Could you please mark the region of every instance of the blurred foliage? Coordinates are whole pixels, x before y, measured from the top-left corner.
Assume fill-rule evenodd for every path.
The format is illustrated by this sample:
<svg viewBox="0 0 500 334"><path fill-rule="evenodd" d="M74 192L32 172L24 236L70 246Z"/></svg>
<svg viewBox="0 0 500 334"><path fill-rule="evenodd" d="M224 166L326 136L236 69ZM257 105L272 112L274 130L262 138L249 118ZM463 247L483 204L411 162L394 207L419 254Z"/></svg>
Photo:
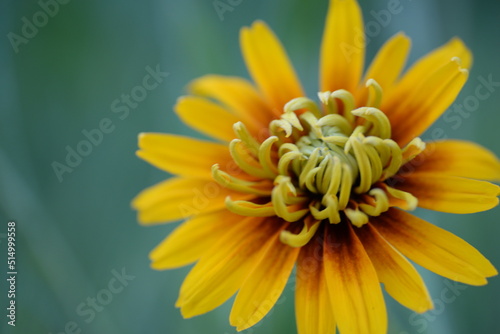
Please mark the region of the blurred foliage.
<svg viewBox="0 0 500 334"><path fill-rule="evenodd" d="M4 314L0 326L2 333L70 333L76 325L84 333L236 333L228 324L230 303L206 315L184 321L174 306L180 285L189 268L160 272L149 269L148 252L178 224L143 227L138 225L129 203L138 192L169 176L135 157L137 135L141 132L167 132L197 136L192 130L181 124L171 109L190 80L208 73L248 76L240 55L238 38L239 28L259 18L269 23L285 45L309 94L316 93L319 46L328 1L273 0L244 0L219 16L211 0L162 1L148 0L71 1L49 9L53 14L44 21L41 4L55 3L49 0L4 0L0 4L0 145L0 233L5 233L8 219L17 221L18 236L17 327L8 326ZM500 5L498 1L448 0L401 0L402 11L370 38L367 51L369 60L386 39L401 30L413 39L411 62L456 35L462 37L474 52L475 62L469 81L457 101L474 94L480 76L500 81L499 53ZM500 307L500 280L494 277L488 286L460 289L454 301L424 315L416 315L387 298L391 334L452 333L456 334L500 332L500 326L494 314ZM481 214L458 216L420 211L422 216L466 239L500 268L498 209ZM474 140L500 154L498 135L500 93L497 86L494 92L457 126L443 118L435 126L447 137ZM102 138L72 171L64 174L60 183L52 167L54 161L64 163L68 146L74 149L85 136L82 132L98 128L103 119L110 119L113 130ZM289 284L272 314L246 333L294 333L293 284ZM157 67L170 74L127 114L113 112L113 102L142 84L148 66ZM447 283L440 277L421 269L433 297L439 301ZM374 13L387 8L388 0L361 1L366 22L376 21ZM41 23L35 35L12 47L12 33L21 36L25 20ZM134 277L118 293L106 294L115 271L122 272ZM97 296L110 302L92 316L79 306ZM5 283L6 267L6 242L0 237L0 277ZM1 307L6 312L5 284L1 283Z"/></svg>

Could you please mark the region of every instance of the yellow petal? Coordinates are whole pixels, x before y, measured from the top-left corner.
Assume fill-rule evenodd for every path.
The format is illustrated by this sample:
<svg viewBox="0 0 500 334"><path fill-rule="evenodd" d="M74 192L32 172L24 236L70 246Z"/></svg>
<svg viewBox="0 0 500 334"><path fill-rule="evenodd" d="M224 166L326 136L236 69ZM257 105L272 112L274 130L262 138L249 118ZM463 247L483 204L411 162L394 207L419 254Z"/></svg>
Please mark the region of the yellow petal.
<svg viewBox="0 0 500 334"><path fill-rule="evenodd" d="M181 312L184 317L191 317L205 313L219 306L232 296L241 286L250 272L259 261L266 249L266 245L272 239L277 238L280 225L264 221L264 218L251 217L234 223L234 226L207 251L193 268L183 282L176 306L181 308Z"/></svg>
<svg viewBox="0 0 500 334"><path fill-rule="evenodd" d="M414 86L415 82L419 82L431 72L449 62L449 60L455 57L460 58L462 67L466 69L470 69L472 62L472 54L463 41L456 37L451 39L448 43L432 51L417 61L406 73L399 84L401 88L411 90L411 87Z"/></svg>
<svg viewBox="0 0 500 334"><path fill-rule="evenodd" d="M353 0L330 0L330 3L325 25L321 47L320 66L320 85L321 91L334 91L340 89L345 89L353 93L356 89L360 80L363 68L365 49L364 32L362 14L357 1Z"/></svg>
<svg viewBox="0 0 500 334"><path fill-rule="evenodd" d="M297 263L295 302L296 318L298 334L308 334L312 333L323 334L330 334L335 333L335 320L326 285L323 262L323 246L321 242L312 241L302 248Z"/></svg>
<svg viewBox="0 0 500 334"><path fill-rule="evenodd" d="M385 334L387 330L387 314L378 278L374 268L360 241L354 233L350 223L343 222L337 225L326 224L325 231L324 254L324 266L326 281L335 318L340 333L358 333Z"/></svg>
<svg viewBox="0 0 500 334"><path fill-rule="evenodd" d="M207 75L193 81L189 86L189 90L194 94L215 99L231 110L235 114L241 117L243 123L249 128L250 132L255 134L264 127L267 127L269 123L273 118L272 110L264 101L262 97L257 91L252 84L242 78L225 76L211 75Z"/></svg>
<svg viewBox="0 0 500 334"><path fill-rule="evenodd" d="M199 259L208 249L212 247L225 232L237 221L241 220L241 216L233 214L225 209L211 213L197 216L185 222L178 227L150 253L150 258L152 262L151 267L155 269L170 269L183 266L191 263Z"/></svg>
<svg viewBox="0 0 500 334"><path fill-rule="evenodd" d="M472 57L470 52L460 39L455 38L446 44L423 57L412 66L405 74L394 89L387 93L381 108L389 118L394 131L393 136L401 146L420 134L441 115L456 97L467 77L467 69L471 67ZM459 60L452 61L455 57Z"/></svg>
<svg viewBox="0 0 500 334"><path fill-rule="evenodd" d="M458 177L432 173L418 173L416 172L405 175L395 184L396 188L410 193L418 199L418 206L424 208L443 212L464 214L467 213L474 213L488 210L496 206L499 201L497 197L500 192L500 187L491 183L484 181L480 181Z"/></svg>
<svg viewBox="0 0 500 334"><path fill-rule="evenodd" d="M268 28L266 24L260 21L256 21L250 28L246 27L241 30L240 36L240 40L243 56L250 74L276 115L280 115L283 111L283 108L286 103L294 98L304 96L302 88L293 68L283 47L272 31Z"/></svg>
<svg viewBox="0 0 500 334"><path fill-rule="evenodd" d="M414 267L395 249L383 239L374 227L370 224L367 224L361 228L355 230L372 262L375 268L380 281L384 286L386 291L401 304L419 313L425 312L433 307L429 294L422 279Z"/></svg>
<svg viewBox="0 0 500 334"><path fill-rule="evenodd" d="M438 119L441 115L453 102L460 92L468 77L468 71L462 68L458 59L452 59L445 65L433 72L428 73L428 77L420 82L414 82L414 89L407 94L401 96L398 104L387 108L387 115L391 121L392 129L392 138L401 146L405 145L414 138L420 135L433 123Z"/></svg>
<svg viewBox="0 0 500 334"><path fill-rule="evenodd" d="M368 69L362 84L369 79L374 79L381 87L385 96L389 94L405 65L412 41L402 33L398 33L384 44L375 57ZM366 101L368 89L363 86L361 101Z"/></svg>
<svg viewBox="0 0 500 334"><path fill-rule="evenodd" d="M203 213L216 211L225 208L225 198L228 196L237 199L251 198L251 196L233 192L222 187L214 181L200 179L186 178L172 178L144 190L133 200L132 205L138 212L138 219L140 223L145 224L160 223L182 219Z"/></svg>
<svg viewBox="0 0 500 334"><path fill-rule="evenodd" d="M453 38L446 44L422 57L407 71L399 82L396 90L390 95L389 100L395 100L388 103L388 104L400 102L407 94L415 89L415 85L423 82L429 75L450 62L452 58L456 57L460 59L461 67L465 69L469 69L472 62L472 55L470 51L459 38Z"/></svg>
<svg viewBox="0 0 500 334"><path fill-rule="evenodd" d="M185 176L189 176L201 178L212 179L211 168L215 163L219 163L224 167L231 159L227 146L219 144L171 134L144 133L139 135L139 144L140 150L136 152L138 156L155 166L170 173Z"/></svg>
<svg viewBox="0 0 500 334"><path fill-rule="evenodd" d="M482 285L487 283L486 278L496 275L497 271L483 255L468 243L451 233L431 224L408 213L395 209L391 209L374 220L373 225L387 241L413 261L437 274L456 281L472 285Z"/></svg>
<svg viewBox="0 0 500 334"><path fill-rule="evenodd" d="M484 180L500 180L500 160L490 151L477 144L470 142L458 140L446 140L436 142L426 143L426 149L403 169L408 172L418 172L441 173L449 175Z"/></svg>
<svg viewBox="0 0 500 334"><path fill-rule="evenodd" d="M254 325L262 319L272 308L280 296L287 282L301 248L293 248L283 243L279 240L279 236L275 235L260 260L254 267L241 287L237 295L232 308L230 316L230 323L237 328L238 331L244 330Z"/></svg>
<svg viewBox="0 0 500 334"><path fill-rule="evenodd" d="M228 110L221 106L204 98L189 96L178 98L178 101L175 107L175 111L182 120L185 123L200 132L217 139L224 141L230 141L236 137L233 131L233 124L241 120L238 116L231 114Z"/></svg>

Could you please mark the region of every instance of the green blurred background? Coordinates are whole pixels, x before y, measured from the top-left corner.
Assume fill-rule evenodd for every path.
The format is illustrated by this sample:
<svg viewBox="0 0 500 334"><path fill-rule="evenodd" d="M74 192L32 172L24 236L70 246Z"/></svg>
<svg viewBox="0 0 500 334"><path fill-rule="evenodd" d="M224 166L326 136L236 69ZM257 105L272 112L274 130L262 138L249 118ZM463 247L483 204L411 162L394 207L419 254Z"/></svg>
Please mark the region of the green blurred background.
<svg viewBox="0 0 500 334"><path fill-rule="evenodd" d="M40 3L35 0L1 0L0 7L0 220L1 333L70 333L76 325L83 333L236 333L228 323L230 303L206 315L184 321L174 305L180 285L189 268L161 272L150 270L147 255L177 224L143 227L138 225L129 203L139 191L164 179L167 175L135 157L137 135L141 132L165 132L196 135L175 117L171 108L190 80L208 73L248 76L240 55L238 39L239 29L257 19L265 19L283 41L309 94L316 93L318 56L327 1L273 0L221 0L232 8L219 16L211 0L160 1L152 0L65 1L45 22ZM413 40L410 62L456 35L461 37L474 52L475 62L469 81L456 101L461 103L474 94L480 77L500 81L499 53L500 5L499 1L447 0L401 0L401 13L393 16L385 27L372 30L367 52L369 60L385 40L398 31L405 31ZM449 289L450 282L419 267L438 308L423 315L416 315L386 297L390 322L389 333L404 334L433 333L499 333L500 279L495 277L488 286ZM480 143L499 154L500 87L495 87L489 96L464 117L452 109L433 128L448 137L469 139ZM496 267L500 267L498 208L485 213L459 216L420 211L420 215L464 238L486 255ZM9 219L17 221L17 320L15 329L6 324L6 225ZM54 161L64 163L67 145L73 148L85 137L81 131L96 129L104 118L110 119L113 127L71 173L64 173L60 183L52 167ZM293 286L290 282L271 315L246 333L294 333ZM112 103L142 83L148 65L170 74L126 115L112 112ZM372 12L387 9L389 0L361 0L366 22L377 22ZM109 302L91 317L77 308L99 294ZM131 276L121 291L110 294L105 291L115 274L122 271ZM11 44L12 33L22 37L23 18L41 25L29 38Z"/></svg>

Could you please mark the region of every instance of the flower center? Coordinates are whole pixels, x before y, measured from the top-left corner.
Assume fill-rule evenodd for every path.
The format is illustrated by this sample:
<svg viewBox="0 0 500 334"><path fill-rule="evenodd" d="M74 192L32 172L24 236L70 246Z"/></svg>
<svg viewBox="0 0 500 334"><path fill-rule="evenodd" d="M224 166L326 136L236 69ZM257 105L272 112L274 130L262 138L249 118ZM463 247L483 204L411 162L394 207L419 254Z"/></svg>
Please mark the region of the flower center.
<svg viewBox="0 0 500 334"><path fill-rule="evenodd" d="M370 92L367 106L354 109L355 102L352 94L344 90L319 93L322 109L311 100L303 97L295 99L286 104L281 118L270 123L269 130L271 135L261 143L251 136L241 122L234 125L237 138L230 143L231 154L238 167L250 177L239 178L220 170L218 165L213 166L213 176L220 184L230 189L254 195L256 199L251 201L232 201L229 197L225 204L230 211L247 216L277 216L289 222L303 221L304 227L298 235L284 230L281 235L281 241L297 248L308 242L323 220L333 224L348 221L359 228L367 223L370 216L377 216L394 206L413 211L417 204L417 199L409 193L392 188L385 181L394 176L402 166L424 150L425 144L417 137L403 149L391 138L391 126L387 117L379 108L382 92L378 84L370 79L367 83Z"/></svg>

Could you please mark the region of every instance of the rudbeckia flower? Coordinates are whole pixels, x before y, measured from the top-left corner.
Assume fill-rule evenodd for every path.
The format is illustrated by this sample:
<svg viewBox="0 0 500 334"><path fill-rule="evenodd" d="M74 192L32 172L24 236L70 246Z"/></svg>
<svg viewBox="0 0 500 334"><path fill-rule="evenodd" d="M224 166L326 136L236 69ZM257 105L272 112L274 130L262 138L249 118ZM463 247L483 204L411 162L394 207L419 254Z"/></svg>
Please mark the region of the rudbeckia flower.
<svg viewBox="0 0 500 334"><path fill-rule="evenodd" d="M175 110L183 122L215 140L207 141L170 134L140 134L138 156L157 167L177 176L143 191L133 202L140 222L146 224L186 220L150 254L153 269L169 269L196 263L182 285L176 305L187 318L211 311L236 294L229 321L239 331L251 327L262 319L277 302L295 266L295 302L297 327L300 334L335 333L386 333L387 315L380 283L397 302L417 312L424 312L434 307L421 277L408 259L441 276L470 285L483 285L498 272L482 254L464 240L409 213L417 207L455 214L466 214L489 210L498 204L499 187L489 182L500 179L500 162L491 152L473 143L457 140L425 142L418 137L450 106L467 80L472 57L466 46L456 38L422 58L402 74L410 47L410 39L400 32L386 42L363 74L364 60L363 23L360 8L355 0L331 0L320 52L320 81L318 99L306 96L283 47L265 23L258 21L240 31L241 49L253 83L238 77L210 75L194 80L189 87L190 95L178 99Z"/></svg>

